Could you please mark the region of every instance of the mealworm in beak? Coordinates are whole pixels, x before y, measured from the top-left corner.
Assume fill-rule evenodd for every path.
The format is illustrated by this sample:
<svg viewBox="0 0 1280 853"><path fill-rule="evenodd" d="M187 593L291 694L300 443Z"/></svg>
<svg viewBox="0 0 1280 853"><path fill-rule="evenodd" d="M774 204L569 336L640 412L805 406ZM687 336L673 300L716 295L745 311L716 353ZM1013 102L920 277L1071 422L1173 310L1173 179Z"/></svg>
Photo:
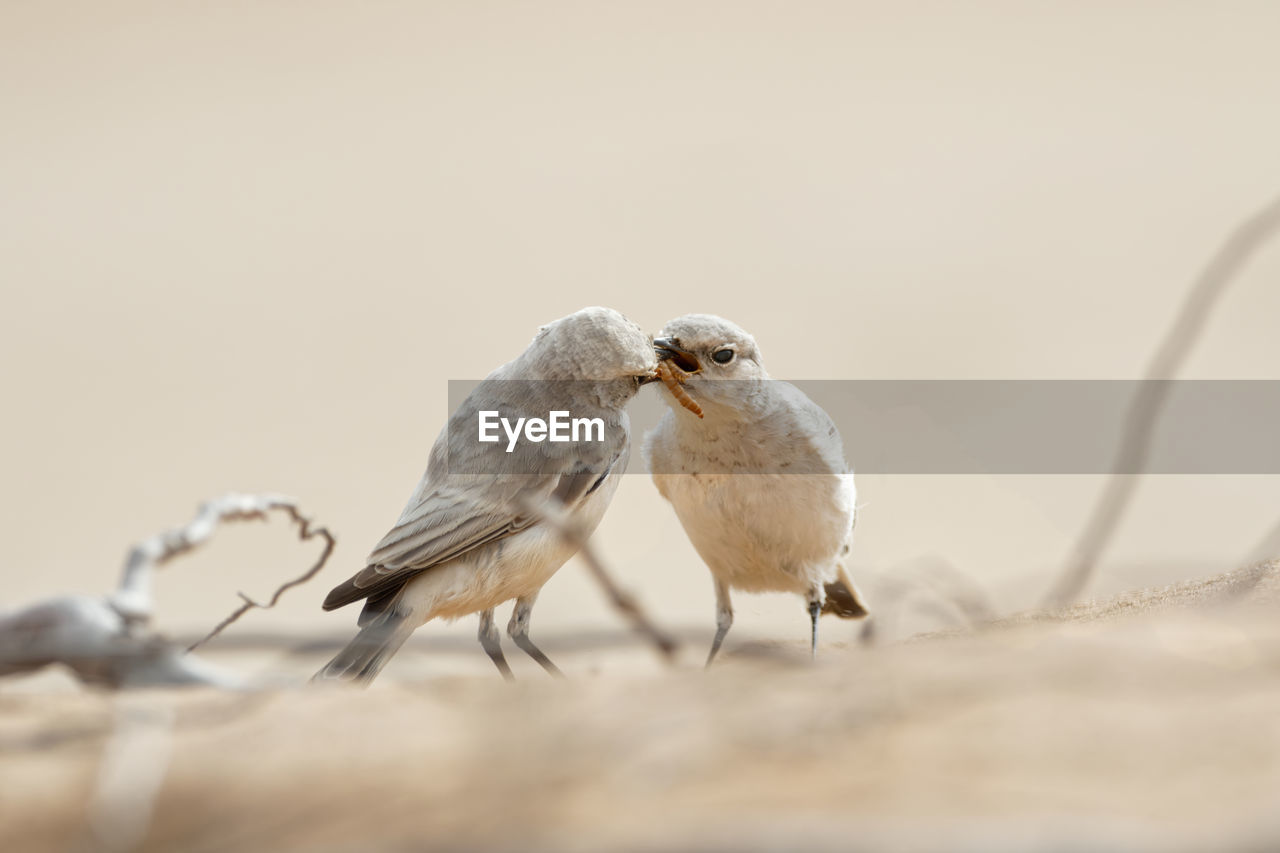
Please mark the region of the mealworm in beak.
<svg viewBox="0 0 1280 853"><path fill-rule="evenodd" d="M703 413L700 407L687 393L682 386L686 374L669 361L661 361L658 366L658 374L664 384L678 402L685 408L700 418L703 418Z"/></svg>

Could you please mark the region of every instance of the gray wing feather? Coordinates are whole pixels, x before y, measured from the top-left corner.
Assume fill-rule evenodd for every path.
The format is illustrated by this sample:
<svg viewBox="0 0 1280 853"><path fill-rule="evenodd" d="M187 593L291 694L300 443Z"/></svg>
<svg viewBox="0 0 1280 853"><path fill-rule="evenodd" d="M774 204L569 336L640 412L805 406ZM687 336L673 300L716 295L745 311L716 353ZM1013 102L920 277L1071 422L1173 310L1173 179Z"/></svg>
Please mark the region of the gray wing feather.
<svg viewBox="0 0 1280 853"><path fill-rule="evenodd" d="M789 383L774 380L769 387L776 398L770 422L788 445L803 442L809 445L810 451L792 473L848 473L851 469L844 454L843 441L835 424L827 412L797 388Z"/></svg>
<svg viewBox="0 0 1280 853"><path fill-rule="evenodd" d="M494 383L485 382L456 411L434 445L426 474L395 527L374 547L365 568L330 592L322 606L328 611L365 598L383 599L424 571L530 527L538 522L520 510L528 502L539 503L553 497L570 510L599 486L628 449L628 424L624 412L598 411L606 422L604 442L523 444L511 455L494 446L482 447L474 440L477 411L483 408L548 412L552 408L565 408L564 400L494 399ZM472 472L504 465L508 470L482 474ZM545 391L542 384L524 383L534 392Z"/></svg>

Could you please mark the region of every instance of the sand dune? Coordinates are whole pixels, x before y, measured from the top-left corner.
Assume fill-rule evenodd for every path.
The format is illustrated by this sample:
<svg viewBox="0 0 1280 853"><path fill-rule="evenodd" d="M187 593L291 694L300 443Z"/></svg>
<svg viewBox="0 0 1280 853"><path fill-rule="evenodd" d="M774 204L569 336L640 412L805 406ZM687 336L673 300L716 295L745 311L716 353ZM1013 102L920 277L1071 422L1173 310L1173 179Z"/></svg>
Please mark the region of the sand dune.
<svg viewBox="0 0 1280 853"><path fill-rule="evenodd" d="M808 664L803 644L740 643L709 673L690 663L665 671L631 644L615 644L595 660L598 671L558 683L531 673L509 686L488 672L402 677L369 690L287 689L240 695L207 691L112 694L5 689L0 695L0 743L6 756L0 782L0 847L13 850L70 849L75 845L163 850L276 849L491 849L1005 849L1124 848L1158 850L1267 848L1280 843L1274 791L1280 790L1280 629L1274 617L1280 561L1199 581L1145 590L1051 614L1026 614L981 632L941 635L876 647L827 647L816 665ZM269 661L300 676L320 660L317 655Z"/></svg>

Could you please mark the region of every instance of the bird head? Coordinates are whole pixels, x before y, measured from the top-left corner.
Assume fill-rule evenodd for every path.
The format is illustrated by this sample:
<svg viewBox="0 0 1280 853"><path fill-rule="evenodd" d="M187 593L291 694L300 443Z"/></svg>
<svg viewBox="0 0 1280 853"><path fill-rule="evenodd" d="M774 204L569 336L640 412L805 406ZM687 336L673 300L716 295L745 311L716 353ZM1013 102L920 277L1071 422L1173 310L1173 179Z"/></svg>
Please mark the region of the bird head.
<svg viewBox="0 0 1280 853"><path fill-rule="evenodd" d="M547 380L599 383L610 399L628 400L640 386L656 378L657 357L650 337L635 323L613 309L601 307L588 307L542 326L525 352L517 361L524 368L520 372L523 377Z"/></svg>
<svg viewBox="0 0 1280 853"><path fill-rule="evenodd" d="M653 346L658 359L669 363L681 372L687 392L697 401L732 405L753 393L761 381L769 378L763 366L759 348L752 336L734 323L714 315L704 314L690 314L670 321L654 339Z"/></svg>

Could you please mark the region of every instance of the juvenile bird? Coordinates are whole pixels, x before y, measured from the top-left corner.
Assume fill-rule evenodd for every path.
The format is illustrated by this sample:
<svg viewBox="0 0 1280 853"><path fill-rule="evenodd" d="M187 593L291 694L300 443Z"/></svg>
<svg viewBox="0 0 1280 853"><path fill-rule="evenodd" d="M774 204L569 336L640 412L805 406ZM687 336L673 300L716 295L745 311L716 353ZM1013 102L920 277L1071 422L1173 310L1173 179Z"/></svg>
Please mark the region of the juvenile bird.
<svg viewBox="0 0 1280 853"><path fill-rule="evenodd" d="M493 618L493 609L511 598L517 600L507 629L513 641L553 675L560 671L528 637L531 611L540 589L577 549L543 521L535 508L552 500L588 535L596 527L613 496L629 458L629 420L624 408L640 386L653 378L657 362L651 339L636 325L611 308L587 308L542 327L523 354L492 372L453 413L433 446L426 471L397 522L370 554L365 568L331 591L322 606L328 611L364 599L357 636L314 677L370 683L415 629L433 618L455 619L479 611L479 642L505 678L511 677ZM556 411L602 423L567 442L526 430L524 443L482 438L482 412L497 413L514 423L519 417L544 419Z"/></svg>
<svg viewBox="0 0 1280 853"><path fill-rule="evenodd" d="M670 394L662 394L670 409L645 437L643 449L655 486L672 505L689 539L712 573L717 603L717 629L706 663L711 665L734 619L730 590L793 592L804 596L811 620L811 652L816 657L819 613L857 619L868 614L861 596L841 564L850 550L856 516L854 472L845 461L840 435L827 413L794 386L768 377L754 338L735 324L713 315L693 314L671 321L653 341L658 358L670 365L697 406L691 408Z"/></svg>

